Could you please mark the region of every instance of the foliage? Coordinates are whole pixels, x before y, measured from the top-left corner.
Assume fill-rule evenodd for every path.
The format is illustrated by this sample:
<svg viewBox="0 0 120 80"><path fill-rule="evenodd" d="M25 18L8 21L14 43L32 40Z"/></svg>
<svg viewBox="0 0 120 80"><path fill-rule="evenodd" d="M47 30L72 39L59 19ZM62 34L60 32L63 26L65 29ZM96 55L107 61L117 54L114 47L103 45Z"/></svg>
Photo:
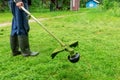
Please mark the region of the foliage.
<svg viewBox="0 0 120 80"><path fill-rule="evenodd" d="M108 0L103 0L103 9L106 10L114 8L116 8L120 7L120 5L119 7L120 1L118 0L110 0L112 1Z"/></svg>
<svg viewBox="0 0 120 80"><path fill-rule="evenodd" d="M0 0L0 12L4 12L8 10L8 4L7 0Z"/></svg>
<svg viewBox="0 0 120 80"><path fill-rule="evenodd" d="M120 2L114 2L113 7L112 8L108 10L108 13L115 16L120 17L120 4L119 6Z"/></svg>
<svg viewBox="0 0 120 80"><path fill-rule="evenodd" d="M85 7L86 3L88 0L80 0L80 7Z"/></svg>
<svg viewBox="0 0 120 80"><path fill-rule="evenodd" d="M50 9L50 0L32 0L32 6L30 6L30 10L33 11L39 11L39 12L43 10L44 9ZM115 3L120 4L120 0L97 0L99 1L101 6L103 10L107 10L113 8L114 6L114 9L120 6L118 5L117 6L114 4L117 4ZM0 0L0 12L8 11L9 10L7 1L9 0ZM57 2L59 2L59 3L58 4L58 5L62 5L62 8L65 9L69 9L70 8L69 4L70 6L70 2L69 1L71 0L60 0L60 1L62 2L60 2L57 0ZM85 5L88 0L80 0L80 6L81 8L85 7ZM57 3L56 4L57 6Z"/></svg>
<svg viewBox="0 0 120 80"><path fill-rule="evenodd" d="M114 0L108 1L109 0L104 0L103 3L103 5L101 5L102 10L107 10L109 14L116 16L120 16L120 4L119 6L120 2L119 0L116 0L112 1Z"/></svg>

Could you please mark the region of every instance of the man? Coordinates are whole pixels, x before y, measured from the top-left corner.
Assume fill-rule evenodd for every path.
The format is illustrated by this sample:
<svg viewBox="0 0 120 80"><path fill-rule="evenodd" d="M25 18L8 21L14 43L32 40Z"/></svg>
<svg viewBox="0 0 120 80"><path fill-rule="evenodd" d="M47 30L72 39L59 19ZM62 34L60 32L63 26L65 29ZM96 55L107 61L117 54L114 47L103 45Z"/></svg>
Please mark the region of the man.
<svg viewBox="0 0 120 80"><path fill-rule="evenodd" d="M29 56L35 56L39 54L38 52L31 52L29 45L29 38L28 40L29 35L28 37L29 33L28 35L29 29L28 18L26 13L22 10L21 9L22 5L23 6L27 9L28 9L28 0L9 0L9 5L13 15L12 25L10 39L10 43L13 57L14 56L19 55L21 54L26 57ZM20 49L22 51L19 51L19 47Z"/></svg>

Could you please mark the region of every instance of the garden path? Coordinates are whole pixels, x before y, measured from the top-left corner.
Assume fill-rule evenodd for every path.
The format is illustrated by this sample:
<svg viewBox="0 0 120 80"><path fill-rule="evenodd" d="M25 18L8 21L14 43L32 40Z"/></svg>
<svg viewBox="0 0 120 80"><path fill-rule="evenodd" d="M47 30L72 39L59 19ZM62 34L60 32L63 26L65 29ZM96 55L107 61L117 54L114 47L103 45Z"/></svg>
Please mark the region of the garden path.
<svg viewBox="0 0 120 80"><path fill-rule="evenodd" d="M47 18L43 18L37 19L40 21L41 21L50 19L61 18L65 16L56 16L58 17ZM11 24L11 22L3 22L5 23L0 23L0 27L4 27L12 25ZM36 22L32 19L30 19L29 22L31 23L32 22Z"/></svg>

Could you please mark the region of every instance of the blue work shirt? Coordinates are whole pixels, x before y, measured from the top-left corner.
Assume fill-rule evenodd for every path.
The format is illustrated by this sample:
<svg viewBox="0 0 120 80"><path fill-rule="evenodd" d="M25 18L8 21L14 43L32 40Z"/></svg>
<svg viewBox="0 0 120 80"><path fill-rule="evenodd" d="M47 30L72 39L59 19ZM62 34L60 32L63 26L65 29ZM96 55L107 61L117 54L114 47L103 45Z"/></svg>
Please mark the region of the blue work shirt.
<svg viewBox="0 0 120 80"><path fill-rule="evenodd" d="M12 0L8 0L9 6L13 16L12 22L11 35L11 36L18 35L28 35L28 34L30 27L29 27L27 14L22 10L17 7L15 2ZM24 6L28 11L28 1L27 0L23 0Z"/></svg>

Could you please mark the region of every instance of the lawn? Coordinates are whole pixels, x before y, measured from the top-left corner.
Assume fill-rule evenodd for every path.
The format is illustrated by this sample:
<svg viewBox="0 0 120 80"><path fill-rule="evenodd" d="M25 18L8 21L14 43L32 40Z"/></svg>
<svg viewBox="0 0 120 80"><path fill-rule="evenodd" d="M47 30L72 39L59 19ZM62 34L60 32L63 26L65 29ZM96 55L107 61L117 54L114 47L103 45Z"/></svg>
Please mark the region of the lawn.
<svg viewBox="0 0 120 80"><path fill-rule="evenodd" d="M10 27L9 25L5 27L0 27L0 80L120 80L120 18L103 11L96 9L82 9L77 12L67 11L48 12L41 14L43 13L32 13L38 18L48 18L50 19L40 21L51 31L51 32L61 39L65 43L77 40L79 41L79 46L75 48L74 47L75 51L80 53L81 57L79 61L79 62L72 64L67 58L69 54L69 53L64 51L64 52L59 53L55 58L56 59L51 59L50 55L54 49L60 46L54 38L53 38L46 32L37 24L34 22L30 23L31 27L30 33L29 34L31 50L35 51L39 51L40 53L38 56L34 57L29 57L17 56L15 57L11 56L10 46L9 43ZM8 20L7 22L11 20L11 16L12 17L10 13L6 13L4 14L0 13L0 15L9 15L1 18L0 19L0 23L6 22L6 18ZM64 16L61 18L52 18L59 16Z"/></svg>

